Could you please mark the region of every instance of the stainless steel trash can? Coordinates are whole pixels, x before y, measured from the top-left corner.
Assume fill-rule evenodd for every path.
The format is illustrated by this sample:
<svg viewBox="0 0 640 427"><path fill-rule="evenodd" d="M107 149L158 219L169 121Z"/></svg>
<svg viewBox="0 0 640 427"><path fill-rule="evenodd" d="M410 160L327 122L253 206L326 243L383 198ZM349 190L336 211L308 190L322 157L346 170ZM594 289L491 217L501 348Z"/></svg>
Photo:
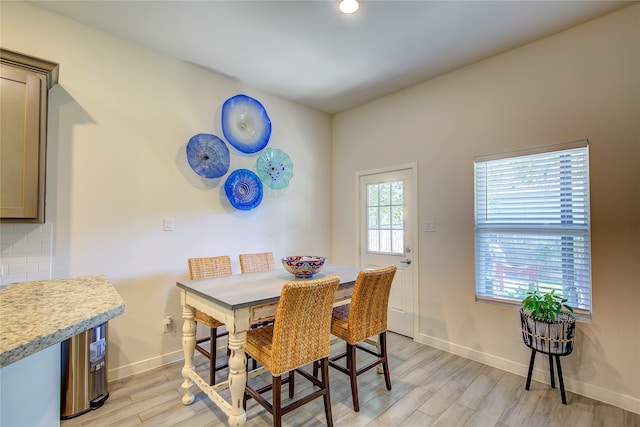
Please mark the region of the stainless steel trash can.
<svg viewBox="0 0 640 427"><path fill-rule="evenodd" d="M101 406L109 396L107 384L107 322L104 323L68 339L61 343L61 419L68 419L79 415Z"/></svg>

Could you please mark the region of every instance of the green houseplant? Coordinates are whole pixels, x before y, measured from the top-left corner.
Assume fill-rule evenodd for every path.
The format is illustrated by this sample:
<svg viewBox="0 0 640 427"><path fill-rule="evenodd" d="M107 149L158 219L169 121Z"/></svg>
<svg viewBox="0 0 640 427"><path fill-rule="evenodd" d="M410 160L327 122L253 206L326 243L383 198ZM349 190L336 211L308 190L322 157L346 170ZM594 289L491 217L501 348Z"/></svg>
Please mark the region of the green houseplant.
<svg viewBox="0 0 640 427"><path fill-rule="evenodd" d="M522 301L522 309L530 314L534 318L549 323L555 322L556 318L561 318L566 311L573 313L573 308L565 304L567 299L555 294L555 290L553 290L549 293L545 294L541 293L536 289L528 292L526 297Z"/></svg>
<svg viewBox="0 0 640 427"><path fill-rule="evenodd" d="M544 294L535 289L528 292L522 303L520 310L523 340L525 344L532 350L525 389L529 391L534 364L536 352L548 354L550 371L551 387L555 388L552 356L555 356L561 393L562 403L566 405L566 398L560 360L560 356L565 356L572 353L575 333L575 318L573 314L573 308L566 304L567 299L555 294L554 289L549 293Z"/></svg>
<svg viewBox="0 0 640 427"><path fill-rule="evenodd" d="M526 296L522 301L522 306L520 310L524 343L533 350L555 355L567 355L572 351L575 328L575 318L573 314L573 308L566 304L567 299L555 294L555 289L548 293L543 293L535 289L528 292Z"/></svg>

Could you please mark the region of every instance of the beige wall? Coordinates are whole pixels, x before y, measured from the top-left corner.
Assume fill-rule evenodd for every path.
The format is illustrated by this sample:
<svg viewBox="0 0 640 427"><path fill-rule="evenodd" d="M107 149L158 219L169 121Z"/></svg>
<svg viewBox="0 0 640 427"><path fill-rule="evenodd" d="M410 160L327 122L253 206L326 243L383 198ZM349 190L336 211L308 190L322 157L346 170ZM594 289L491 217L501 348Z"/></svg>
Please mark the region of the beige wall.
<svg viewBox="0 0 640 427"><path fill-rule="evenodd" d="M579 323L575 353L562 359L568 389L640 413L640 276L638 268L640 248L640 6L636 5L554 36L536 42L337 115L333 127L333 258L343 263L355 262L355 172L418 161L419 224L426 220L436 220L436 233L420 233L419 286L419 328L416 340L524 375L530 357L518 334L519 320L517 309L474 301L473 156L587 138L590 142L593 276L593 323ZM538 361L537 378L548 382L547 362Z"/></svg>
<svg viewBox="0 0 640 427"><path fill-rule="evenodd" d="M232 79L172 59L24 3L3 2L0 25L2 47L61 63L59 84L50 91L47 205L47 223L53 227L52 278L99 274L106 274L126 302L126 313L110 322L109 358L110 380L181 358L181 321L173 333L163 334L163 318L169 315L179 322L182 314L176 280L188 278L187 257L227 254L232 257L234 270L239 273L238 253L273 251L276 257L302 253L330 255L330 178L329 174L331 125L329 116L257 90ZM234 211L224 197L224 179L204 180L193 173L186 162L184 145L192 135L204 132L222 135L216 122L222 103L229 97L242 92L261 100L274 125L270 147L283 149L292 158L294 176L289 186L282 191L265 190L263 202L257 209L247 212ZM243 156L231 150L231 169L254 167L257 156ZM175 232L162 231L163 217L175 218Z"/></svg>
<svg viewBox="0 0 640 427"><path fill-rule="evenodd" d="M355 262L355 172L414 161L419 163L419 220L436 219L437 232L420 234L419 325L417 340L525 375L528 352L518 338L517 310L473 301L473 156L584 138L591 140L592 237L594 285L594 323L579 323L576 352L563 359L567 388L640 413L640 316L636 306L640 300L639 248L640 114L640 7L635 6L335 116L332 127L328 116L245 86L239 82L163 56L23 3L2 2L0 37L2 47L60 62L60 84L51 91L47 208L54 239L52 269L54 277L106 273L127 302L126 314L111 322L109 367L111 379L180 358L180 333L161 334L163 316L181 317L175 281L186 277L186 257L227 253L235 260L240 252L273 250L277 257L302 252L329 254L333 262ZM206 182L193 176L183 158L184 143L196 132L218 133L213 120L225 98L243 92L263 101L275 126L271 146L289 152L294 163L294 179L285 192L268 194L259 209L246 213L233 212L221 199L221 182ZM232 154L232 168L251 167L254 159ZM162 218L175 217L175 232L162 232Z"/></svg>

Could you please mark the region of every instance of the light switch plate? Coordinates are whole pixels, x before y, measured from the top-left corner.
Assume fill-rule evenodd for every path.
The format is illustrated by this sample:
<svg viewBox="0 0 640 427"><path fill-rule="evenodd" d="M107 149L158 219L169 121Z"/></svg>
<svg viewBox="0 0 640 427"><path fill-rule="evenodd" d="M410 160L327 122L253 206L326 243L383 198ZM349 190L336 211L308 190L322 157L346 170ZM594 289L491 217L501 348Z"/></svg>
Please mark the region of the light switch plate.
<svg viewBox="0 0 640 427"><path fill-rule="evenodd" d="M172 217L165 217L164 219L163 226L163 230L166 231L173 231L174 229L174 218Z"/></svg>
<svg viewBox="0 0 640 427"><path fill-rule="evenodd" d="M423 228L424 232L435 232L436 230L436 228L435 221L431 220L428 220L424 222L424 224Z"/></svg>

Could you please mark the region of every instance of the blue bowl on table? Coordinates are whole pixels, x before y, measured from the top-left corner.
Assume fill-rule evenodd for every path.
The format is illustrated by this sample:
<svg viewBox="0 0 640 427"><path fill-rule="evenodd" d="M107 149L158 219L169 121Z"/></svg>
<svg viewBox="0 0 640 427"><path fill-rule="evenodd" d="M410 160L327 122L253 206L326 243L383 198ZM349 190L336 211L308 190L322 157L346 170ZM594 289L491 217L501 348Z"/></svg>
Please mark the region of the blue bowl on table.
<svg viewBox="0 0 640 427"><path fill-rule="evenodd" d="M320 271L326 261L326 257L318 256L290 256L282 258L282 263L286 270L298 278L310 278Z"/></svg>

